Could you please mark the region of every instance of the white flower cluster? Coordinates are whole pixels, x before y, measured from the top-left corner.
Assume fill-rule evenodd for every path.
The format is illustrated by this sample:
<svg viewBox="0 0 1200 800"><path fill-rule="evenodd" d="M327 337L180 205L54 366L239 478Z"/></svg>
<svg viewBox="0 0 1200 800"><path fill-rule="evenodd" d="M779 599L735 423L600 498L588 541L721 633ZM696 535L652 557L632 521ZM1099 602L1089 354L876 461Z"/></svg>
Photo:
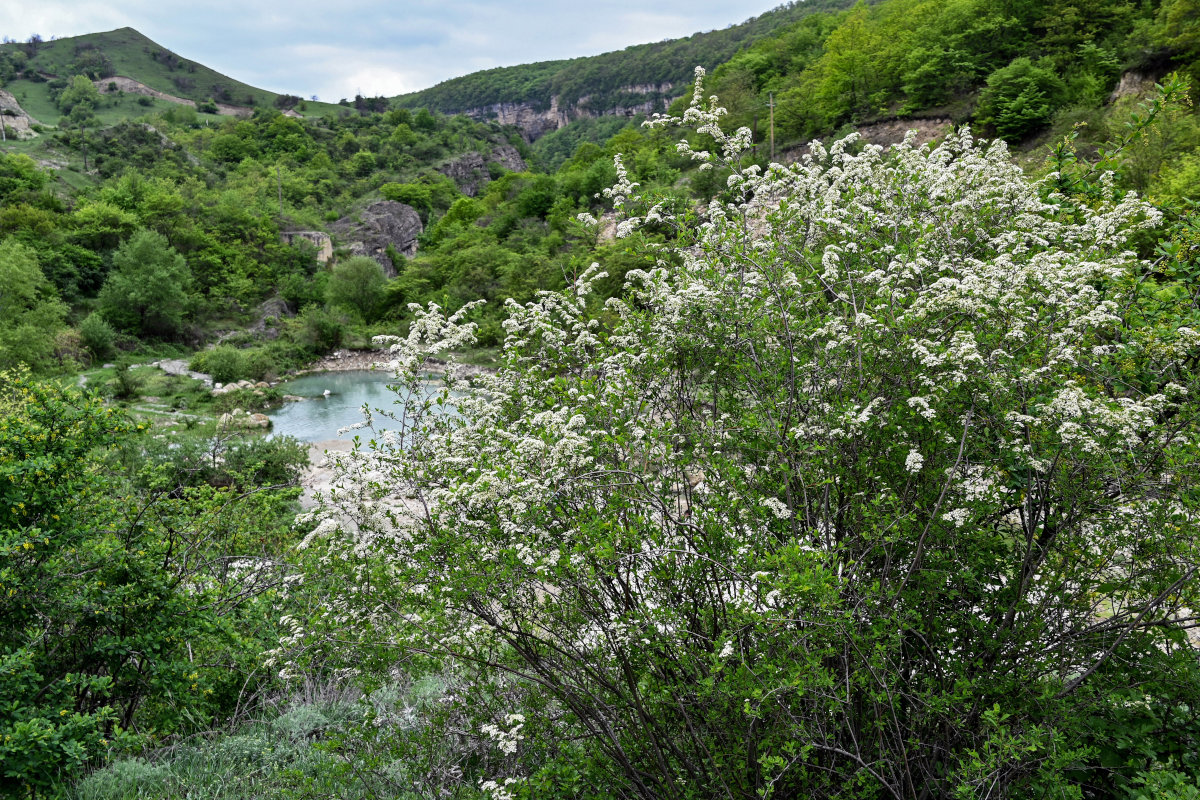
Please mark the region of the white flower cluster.
<svg viewBox="0 0 1200 800"><path fill-rule="evenodd" d="M482 781L480 784L480 790L489 795L494 800L515 800L515 795L513 787L519 784L521 780L514 778L507 778L502 782L492 780Z"/></svg>
<svg viewBox="0 0 1200 800"><path fill-rule="evenodd" d="M520 732L525 723L525 717L520 714L507 714L504 719L504 725L510 726L506 729L493 723L483 725L481 730L504 754L515 754L519 742L526 738Z"/></svg>

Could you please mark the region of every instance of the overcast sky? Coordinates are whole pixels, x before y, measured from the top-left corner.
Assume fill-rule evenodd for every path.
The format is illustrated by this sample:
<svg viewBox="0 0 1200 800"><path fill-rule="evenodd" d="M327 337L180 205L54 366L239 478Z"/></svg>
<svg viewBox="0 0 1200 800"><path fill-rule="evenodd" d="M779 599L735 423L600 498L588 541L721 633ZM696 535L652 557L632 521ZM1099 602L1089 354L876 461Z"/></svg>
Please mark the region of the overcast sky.
<svg viewBox="0 0 1200 800"><path fill-rule="evenodd" d="M424 88L445 79L492 67L593 54L728 26L777 6L781 0L749 0L740 4L710 0L592 0L588 2L479 0L210 0L3 0L0 4L0 33L21 42L35 32L47 40L130 26L183 57L260 88L331 101L355 96L393 95Z"/></svg>

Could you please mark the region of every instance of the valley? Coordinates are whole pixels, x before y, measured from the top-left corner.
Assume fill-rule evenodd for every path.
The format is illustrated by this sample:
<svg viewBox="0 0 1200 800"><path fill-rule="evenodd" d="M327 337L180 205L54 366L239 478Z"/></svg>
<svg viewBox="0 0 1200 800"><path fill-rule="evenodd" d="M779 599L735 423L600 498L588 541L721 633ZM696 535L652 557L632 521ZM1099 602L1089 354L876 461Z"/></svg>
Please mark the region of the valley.
<svg viewBox="0 0 1200 800"><path fill-rule="evenodd" d="M406 94L319 101L244 84L127 27L79 36L0 43L0 797L29 798L515 798L1032 797L1194 800L1200 790L1200 496L1191 467L1200 455L1200 117L1192 100L1200 73L1200 4L1193 0L804 0L716 29L591 56L487 69Z"/></svg>

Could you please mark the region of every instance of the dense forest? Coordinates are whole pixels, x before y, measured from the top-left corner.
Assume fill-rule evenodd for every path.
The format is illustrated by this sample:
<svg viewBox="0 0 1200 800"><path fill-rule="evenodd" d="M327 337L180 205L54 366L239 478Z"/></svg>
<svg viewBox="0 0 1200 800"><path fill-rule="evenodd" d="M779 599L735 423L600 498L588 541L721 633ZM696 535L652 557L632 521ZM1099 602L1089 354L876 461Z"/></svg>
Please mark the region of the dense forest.
<svg viewBox="0 0 1200 800"><path fill-rule="evenodd" d="M710 69L724 62L752 42L812 13L849 7L847 0L808 0L786 4L740 24L720 30L696 33L689 37L635 46L603 55L493 69L455 78L430 88L395 98L396 103L409 108L423 107L451 114L501 104L527 104L538 110L547 110L555 97L561 105L572 105L586 97L588 107L601 110L621 102L628 103L679 96L680 90L690 84L693 69L698 65ZM654 87L630 95L627 86ZM665 84L672 88L660 89Z"/></svg>
<svg viewBox="0 0 1200 800"><path fill-rule="evenodd" d="M321 104L246 87L130 32L0 47L0 279L0 795L17 797L828 798L947 797L1200 798L1200 551L1195 480L1200 313L1200 122L1190 95L1200 75L1200 3L1195 0L885 0L792 3L737 26L601 56L479 72L410 96ZM363 424L319 504L298 514L307 447L229 423L282 401L281 379L335 351L375 349L394 371L397 403ZM551 97L588 101L599 113L529 142L523 130L449 113L513 101L548 107ZM668 114L648 121L603 113L627 84L670 84ZM185 361L232 392L142 366L165 357ZM935 143L871 139L890 124L926 125ZM177 100L108 86L124 74Z"/></svg>

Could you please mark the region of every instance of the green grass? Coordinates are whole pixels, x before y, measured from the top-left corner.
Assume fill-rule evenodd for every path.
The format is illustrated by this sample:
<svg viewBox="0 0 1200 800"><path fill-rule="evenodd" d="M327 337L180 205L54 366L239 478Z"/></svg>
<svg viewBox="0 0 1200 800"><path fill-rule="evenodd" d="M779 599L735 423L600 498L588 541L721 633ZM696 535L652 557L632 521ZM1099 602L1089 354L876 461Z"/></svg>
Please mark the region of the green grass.
<svg viewBox="0 0 1200 800"><path fill-rule="evenodd" d="M45 125L55 125L61 115L51 99L50 90L46 82L38 82L22 79L17 79L9 82L5 89L12 93L26 113Z"/></svg>
<svg viewBox="0 0 1200 800"><path fill-rule="evenodd" d="M101 102L94 113L102 126L110 126L122 121L149 117L182 108L179 103L130 93L101 94ZM63 116L50 99L50 93L46 83L38 83L26 80L18 80L10 83L8 87L26 112L45 126L57 126ZM196 113L197 122L212 124L227 118L217 114Z"/></svg>
<svg viewBox="0 0 1200 800"><path fill-rule="evenodd" d="M117 75L130 77L162 92L199 101L215 96L220 85L226 87L232 96L230 103L240 105L252 104L269 106L274 102L275 93L253 87L180 56L175 56L179 65L173 68L152 56L152 52L169 53L171 52L130 27L110 31L60 39L42 44L31 62L32 66L42 72L60 77L71 77L79 48L93 47L99 49L110 60ZM20 44L8 44L1 47L17 48ZM177 80L186 81L183 86Z"/></svg>
<svg viewBox="0 0 1200 800"><path fill-rule="evenodd" d="M125 120L145 117L178 108L179 104L155 98L143 98L143 96L130 94L102 95L101 105L96 109L95 114L103 126L109 126ZM146 105L139 102L139 99L149 99L150 103Z"/></svg>
<svg viewBox="0 0 1200 800"><path fill-rule="evenodd" d="M120 761L82 780L69 795L76 800L133 800L137 798L204 798L226 800L336 796L351 798L372 796L354 791L356 782L346 780L339 758L315 739L323 729L346 719L346 711L338 707L303 706L273 720L249 724L234 732L208 738L198 737L157 754L153 759L135 758Z"/></svg>

